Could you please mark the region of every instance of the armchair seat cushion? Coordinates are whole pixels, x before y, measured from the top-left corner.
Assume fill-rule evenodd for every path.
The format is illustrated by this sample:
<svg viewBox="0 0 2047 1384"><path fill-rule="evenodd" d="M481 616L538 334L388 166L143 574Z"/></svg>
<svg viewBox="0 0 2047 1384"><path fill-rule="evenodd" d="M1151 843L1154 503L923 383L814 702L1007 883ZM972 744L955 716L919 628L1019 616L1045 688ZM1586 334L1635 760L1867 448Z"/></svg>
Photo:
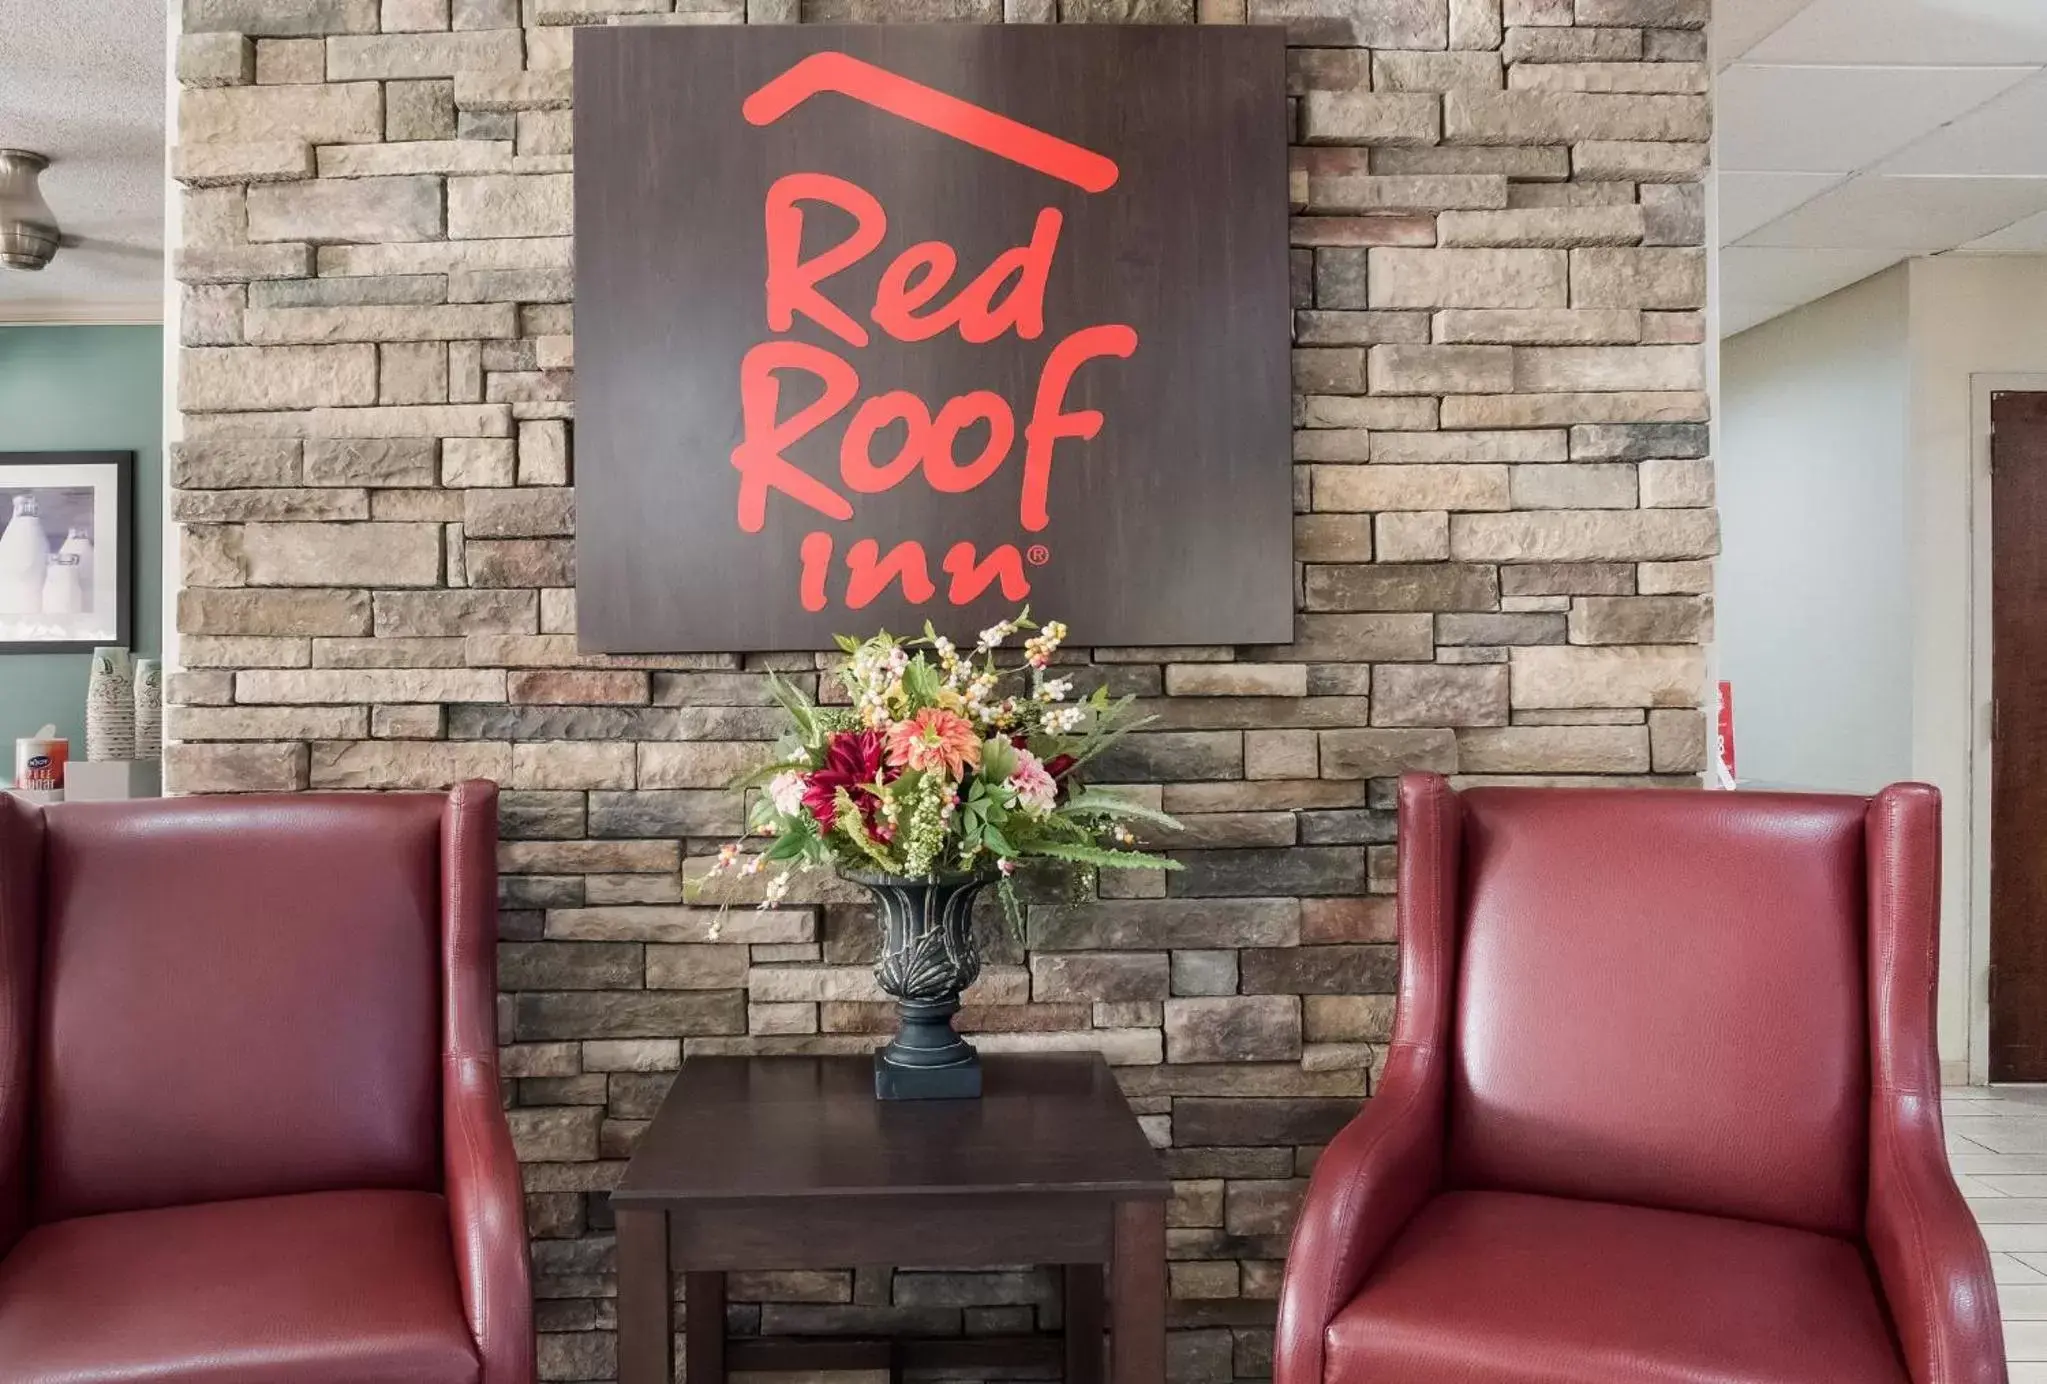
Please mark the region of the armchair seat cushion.
<svg viewBox="0 0 2047 1384"><path fill-rule="evenodd" d="M406 1191L347 1191L250 1199L84 1217L35 1226L0 1263L0 1376L15 1384L474 1384L480 1369L475 1341L458 1299L446 1201L440 1195Z"/></svg>
<svg viewBox="0 0 2047 1384"><path fill-rule="evenodd" d="M1861 1248L1825 1234L1697 1214L1514 1193L1463 1190L1428 1200L1326 1329L1327 1384L1828 1384L1904 1384L1907 1379Z"/></svg>

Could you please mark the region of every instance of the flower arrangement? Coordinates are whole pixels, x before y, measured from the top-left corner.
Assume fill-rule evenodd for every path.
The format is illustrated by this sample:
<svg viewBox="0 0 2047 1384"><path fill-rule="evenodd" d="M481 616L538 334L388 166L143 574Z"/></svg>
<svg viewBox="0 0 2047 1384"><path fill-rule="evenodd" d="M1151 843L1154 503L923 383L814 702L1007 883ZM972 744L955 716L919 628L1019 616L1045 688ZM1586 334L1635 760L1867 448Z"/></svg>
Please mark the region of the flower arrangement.
<svg viewBox="0 0 2047 1384"><path fill-rule="evenodd" d="M1061 623L1032 624L1027 609L982 631L970 652L927 627L922 637L905 639L883 632L863 641L838 638L846 657L836 673L849 705L815 705L782 678L771 678L775 696L794 722L769 763L740 782L765 788L748 810L748 830L770 840L751 855L736 842L723 848L716 870L771 871L764 907L785 897L793 871L834 866L850 873L912 879L994 874L1008 920L1020 930L1022 917L1010 877L1022 861L1053 860L1078 868L1178 868L1175 862L1134 849L1133 821L1178 827L1168 816L1085 785L1084 770L1103 750L1148 719L1132 716L1130 698L1111 699L1103 689L1073 700L1071 677L1051 675L1052 660L1067 632ZM1015 635L1025 635L1021 665L999 668L996 652Z"/></svg>

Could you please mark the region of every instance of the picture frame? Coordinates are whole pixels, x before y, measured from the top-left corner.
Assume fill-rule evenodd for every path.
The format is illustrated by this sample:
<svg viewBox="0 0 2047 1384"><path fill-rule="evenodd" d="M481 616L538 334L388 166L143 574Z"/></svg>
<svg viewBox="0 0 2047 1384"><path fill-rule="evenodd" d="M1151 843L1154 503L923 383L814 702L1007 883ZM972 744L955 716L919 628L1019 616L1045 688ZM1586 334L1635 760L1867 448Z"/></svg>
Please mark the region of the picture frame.
<svg viewBox="0 0 2047 1384"><path fill-rule="evenodd" d="M118 451L0 452L0 653L88 653L100 646L128 646L132 644L135 453Z"/></svg>

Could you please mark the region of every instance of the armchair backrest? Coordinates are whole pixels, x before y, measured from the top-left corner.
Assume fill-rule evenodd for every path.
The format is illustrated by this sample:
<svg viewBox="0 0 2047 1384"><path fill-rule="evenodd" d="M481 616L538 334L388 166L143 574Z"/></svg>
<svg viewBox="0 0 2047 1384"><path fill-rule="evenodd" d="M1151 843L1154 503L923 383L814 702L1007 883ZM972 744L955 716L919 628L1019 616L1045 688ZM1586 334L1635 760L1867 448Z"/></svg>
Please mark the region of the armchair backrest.
<svg viewBox="0 0 2047 1384"><path fill-rule="evenodd" d="M31 1024L35 1099L29 1181L32 1218L39 1221L148 1207L339 1188L440 1188L441 1061L443 1049L443 794L199 798L54 807L41 814L39 963ZM24 862L0 857L0 875L17 875Z"/></svg>
<svg viewBox="0 0 2047 1384"><path fill-rule="evenodd" d="M1861 1233L1869 1153L1870 1062L1866 799L1815 795L1613 790L1476 789L1458 795L1462 859L1456 927L1446 1178L1453 1185L1517 1190L1720 1214L1847 1235Z"/></svg>

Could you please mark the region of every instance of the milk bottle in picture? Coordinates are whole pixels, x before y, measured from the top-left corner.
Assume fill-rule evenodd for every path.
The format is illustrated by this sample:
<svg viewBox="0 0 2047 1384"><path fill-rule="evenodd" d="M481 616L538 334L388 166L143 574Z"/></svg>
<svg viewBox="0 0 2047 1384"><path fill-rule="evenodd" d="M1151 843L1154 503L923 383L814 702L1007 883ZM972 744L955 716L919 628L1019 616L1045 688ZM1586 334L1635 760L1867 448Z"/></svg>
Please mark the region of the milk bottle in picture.
<svg viewBox="0 0 2047 1384"><path fill-rule="evenodd" d="M40 521L36 497L32 494L19 494L14 497L11 517L4 531L0 531L0 615L31 615L40 613L50 545Z"/></svg>
<svg viewBox="0 0 2047 1384"><path fill-rule="evenodd" d="M78 614L87 609L83 594L81 562L78 555L61 551L49 557L46 576L41 595L41 611L46 617Z"/></svg>
<svg viewBox="0 0 2047 1384"><path fill-rule="evenodd" d="M70 527L68 535L58 553L77 556L78 583L80 592L78 611L93 610L94 551L88 526L75 524Z"/></svg>

